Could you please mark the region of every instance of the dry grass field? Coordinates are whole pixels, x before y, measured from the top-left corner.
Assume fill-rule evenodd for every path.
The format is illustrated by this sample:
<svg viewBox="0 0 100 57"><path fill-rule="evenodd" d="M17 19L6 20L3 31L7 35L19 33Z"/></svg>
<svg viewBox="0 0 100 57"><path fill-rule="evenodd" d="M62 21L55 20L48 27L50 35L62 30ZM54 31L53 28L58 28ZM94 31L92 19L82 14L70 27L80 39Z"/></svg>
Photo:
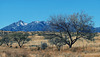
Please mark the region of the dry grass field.
<svg viewBox="0 0 100 57"><path fill-rule="evenodd" d="M25 45L21 48L19 48L17 43L13 43L12 47L7 47L4 43L1 47L0 45L0 57L100 57L100 36L96 36L95 39L95 41L91 41L87 40L87 41L83 39L79 40L74 44L72 48L70 48L66 45L65 44L62 48L61 46L61 51L58 51L56 47L55 46L50 44L48 41L48 39L44 39L46 38L44 36L40 36L36 34L28 37L28 38L31 38L31 41L27 42L29 43L23 44ZM38 50L38 48L34 45L36 45L40 46L41 44L42 43L47 43L48 45L48 47L44 50L40 50L42 49Z"/></svg>

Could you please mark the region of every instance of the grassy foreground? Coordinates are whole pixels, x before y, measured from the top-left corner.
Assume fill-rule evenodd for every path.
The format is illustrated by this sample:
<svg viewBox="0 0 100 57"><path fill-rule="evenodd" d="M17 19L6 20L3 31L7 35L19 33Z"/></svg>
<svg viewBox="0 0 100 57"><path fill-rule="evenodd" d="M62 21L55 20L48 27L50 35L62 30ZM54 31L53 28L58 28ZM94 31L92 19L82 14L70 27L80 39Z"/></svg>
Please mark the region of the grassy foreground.
<svg viewBox="0 0 100 57"><path fill-rule="evenodd" d="M33 34L35 35L31 35L27 38L31 38L31 41L27 42L29 43L23 44L25 45L21 48L20 49L17 43L13 43L12 47L7 47L4 43L1 47L0 45L0 57L100 57L100 36L96 36L95 39L95 41L91 41L87 40L87 41L83 39L79 40L74 44L72 48L70 48L66 45L65 44L62 48L61 46L61 51L58 51L55 45L50 44L48 39L45 39L45 37L41 35L40 37L38 34ZM42 49L38 50L37 44L39 47L41 44L42 43L47 43L48 45L48 47L44 50L40 50ZM30 34L32 33L30 32L29 32Z"/></svg>

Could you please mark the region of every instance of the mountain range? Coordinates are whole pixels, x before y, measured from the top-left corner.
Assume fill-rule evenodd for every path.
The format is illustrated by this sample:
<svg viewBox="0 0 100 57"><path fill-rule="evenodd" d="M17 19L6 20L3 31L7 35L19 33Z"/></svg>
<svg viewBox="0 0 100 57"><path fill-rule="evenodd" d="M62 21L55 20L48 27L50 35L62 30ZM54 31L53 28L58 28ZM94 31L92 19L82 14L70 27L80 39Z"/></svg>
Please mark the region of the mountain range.
<svg viewBox="0 0 100 57"><path fill-rule="evenodd" d="M0 29L0 30L7 31L45 31L50 28L49 22L43 21L33 21L30 23L25 23L24 21L20 20L17 22L15 22L5 27ZM100 27L93 28L95 29L95 32L100 32Z"/></svg>
<svg viewBox="0 0 100 57"><path fill-rule="evenodd" d="M25 23L24 21L20 20L17 22L15 22L5 27L0 29L0 30L7 31L42 31L46 30L47 27L49 27L49 23L44 21L34 21L30 23Z"/></svg>

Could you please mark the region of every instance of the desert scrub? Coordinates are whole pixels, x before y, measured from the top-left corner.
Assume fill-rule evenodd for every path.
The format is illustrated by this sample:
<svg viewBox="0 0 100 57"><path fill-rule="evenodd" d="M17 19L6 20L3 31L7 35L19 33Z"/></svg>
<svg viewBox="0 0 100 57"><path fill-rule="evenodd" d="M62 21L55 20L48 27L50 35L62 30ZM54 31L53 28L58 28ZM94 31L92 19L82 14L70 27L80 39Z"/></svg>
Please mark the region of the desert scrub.
<svg viewBox="0 0 100 57"><path fill-rule="evenodd" d="M47 48L47 43L41 43L41 49L44 50Z"/></svg>
<svg viewBox="0 0 100 57"><path fill-rule="evenodd" d="M9 51L5 51L6 57L29 57L28 53L23 51L24 52L13 51L15 52Z"/></svg>

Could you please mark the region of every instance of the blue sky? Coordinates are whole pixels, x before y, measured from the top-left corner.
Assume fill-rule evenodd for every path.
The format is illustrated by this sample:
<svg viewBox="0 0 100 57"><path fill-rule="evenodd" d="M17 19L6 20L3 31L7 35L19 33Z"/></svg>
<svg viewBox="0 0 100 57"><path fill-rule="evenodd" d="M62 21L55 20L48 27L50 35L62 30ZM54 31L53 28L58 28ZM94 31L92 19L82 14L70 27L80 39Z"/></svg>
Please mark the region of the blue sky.
<svg viewBox="0 0 100 57"><path fill-rule="evenodd" d="M93 20L95 23L95 27L100 27L100 0L0 0L0 28L2 28L14 22L16 22L20 20L24 20L23 21L28 23L34 21L46 21L49 17L50 16L58 14L70 14L78 12L85 11L88 15L93 16L94 16L93 19Z"/></svg>

